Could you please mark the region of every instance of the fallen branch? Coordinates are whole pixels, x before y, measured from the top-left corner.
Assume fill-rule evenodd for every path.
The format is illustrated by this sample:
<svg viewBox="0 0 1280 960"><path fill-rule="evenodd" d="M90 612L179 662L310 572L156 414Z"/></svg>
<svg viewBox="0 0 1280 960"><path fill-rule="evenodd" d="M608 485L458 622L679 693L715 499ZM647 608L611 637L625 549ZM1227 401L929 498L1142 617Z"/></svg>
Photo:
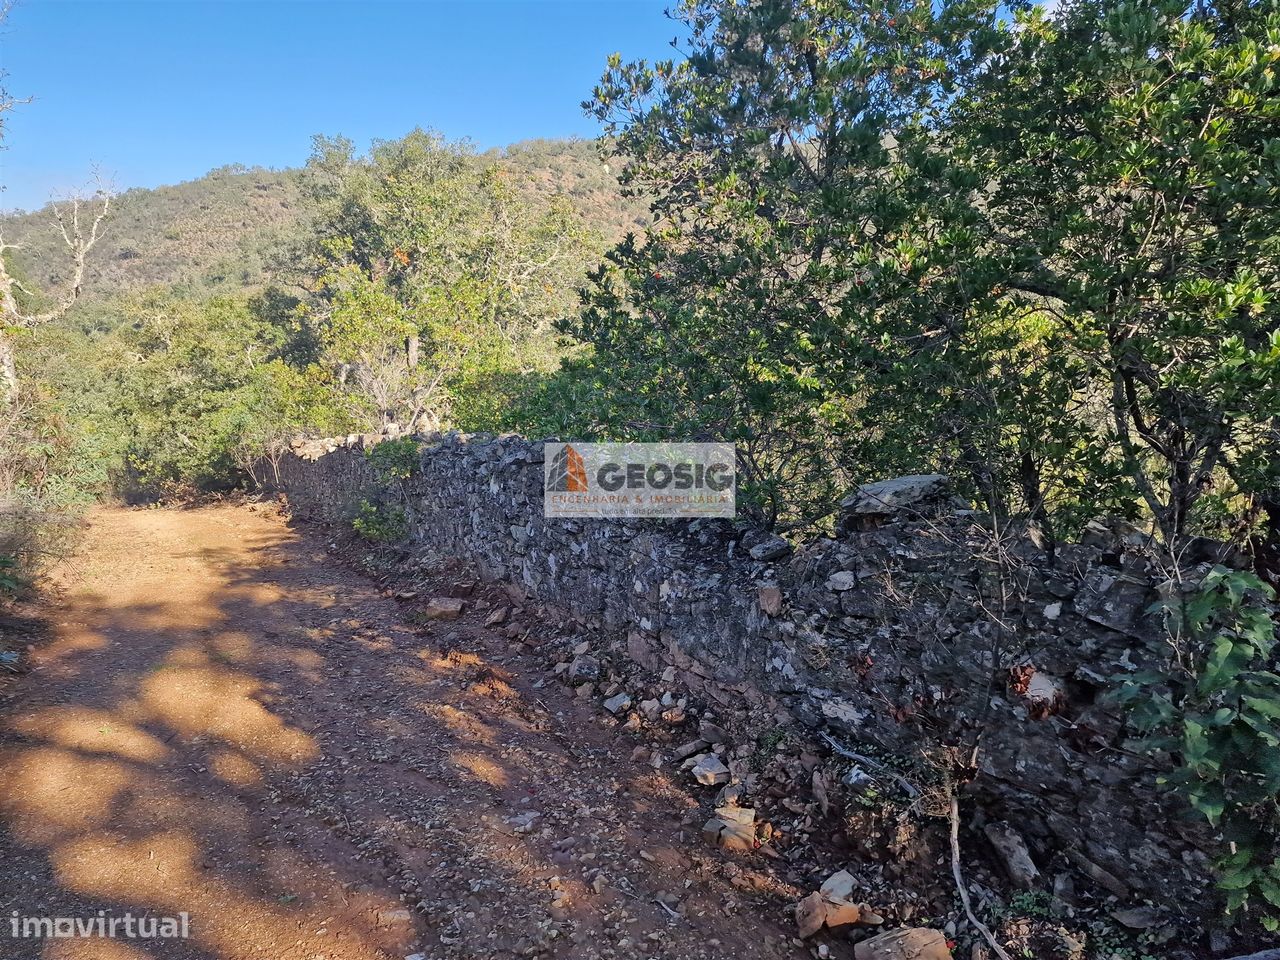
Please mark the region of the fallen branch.
<svg viewBox="0 0 1280 960"><path fill-rule="evenodd" d="M656 904L666 911L669 917L674 920L680 920L684 919L681 914L674 910L667 904L661 900L655 898L652 902Z"/></svg>
<svg viewBox="0 0 1280 960"><path fill-rule="evenodd" d="M910 798L914 799L920 795L920 789L888 766L872 758L858 753L841 744L827 733L823 732L821 736L835 753L842 757L865 765L880 773L893 779Z"/></svg>
<svg viewBox="0 0 1280 960"><path fill-rule="evenodd" d="M959 801L953 789L950 798L950 839L952 866L952 871L956 887L969 922L979 931L1001 960L1012 960L1000 945L988 927L978 919L973 911L967 889L962 875L959 836Z"/></svg>

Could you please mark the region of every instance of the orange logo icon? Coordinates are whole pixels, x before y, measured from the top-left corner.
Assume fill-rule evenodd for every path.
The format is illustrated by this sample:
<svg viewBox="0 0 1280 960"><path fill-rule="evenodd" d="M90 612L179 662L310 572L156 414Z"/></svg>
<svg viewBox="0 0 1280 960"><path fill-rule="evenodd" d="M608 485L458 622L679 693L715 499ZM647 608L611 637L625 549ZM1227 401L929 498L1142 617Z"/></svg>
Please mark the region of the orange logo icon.
<svg viewBox="0 0 1280 960"><path fill-rule="evenodd" d="M560 452L555 455L549 467L546 479L547 490L555 492L587 492L588 486L584 462L580 454L571 446L566 444Z"/></svg>

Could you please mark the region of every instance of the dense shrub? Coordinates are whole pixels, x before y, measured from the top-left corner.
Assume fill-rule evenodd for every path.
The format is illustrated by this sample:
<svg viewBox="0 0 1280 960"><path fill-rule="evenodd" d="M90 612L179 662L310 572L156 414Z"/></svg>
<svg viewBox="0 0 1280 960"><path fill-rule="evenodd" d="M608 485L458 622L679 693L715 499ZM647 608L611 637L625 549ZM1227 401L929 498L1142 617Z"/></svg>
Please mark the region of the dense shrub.
<svg viewBox="0 0 1280 960"><path fill-rule="evenodd" d="M396 506L364 499L357 505L352 524L354 530L366 539L378 543L394 543L403 540L408 534L409 530L407 517L403 509Z"/></svg>
<svg viewBox="0 0 1280 960"><path fill-rule="evenodd" d="M378 476L385 482L393 482L406 480L415 475L420 468L421 448L420 442L411 436L402 438L386 440L370 448L366 453L366 457Z"/></svg>
<svg viewBox="0 0 1280 960"><path fill-rule="evenodd" d="M1222 837L1224 851L1219 859L1220 885L1226 892L1229 912L1252 907L1268 930L1280 930L1280 670L1274 657L1276 630L1267 602L1276 594L1254 575L1217 567L1189 595L1178 594L1160 604L1168 622L1176 656L1171 670L1123 678L1120 700L1131 706L1131 723L1149 738L1148 745L1177 759L1177 766L1168 780Z"/></svg>
<svg viewBox="0 0 1280 960"><path fill-rule="evenodd" d="M1233 533L1259 518L1257 504L1277 484L1280 348L1274 291L1280 281L1280 101L1273 90L1280 57L1280 15L1273 0L1214 4L1075 2L1049 17L1040 8L975 0L738 3L691 0L679 9L690 35L683 59L653 63L613 60L588 107L608 126L632 187L655 197L655 220L642 238L620 243L593 277L585 310L564 327L591 347L586 380L608 395L592 404L613 436L712 436L739 442L749 494L764 514L800 522L822 513L831 489L891 473L947 470L993 512L1025 518L1047 541L1103 511L1148 519L1171 547L1193 532Z"/></svg>

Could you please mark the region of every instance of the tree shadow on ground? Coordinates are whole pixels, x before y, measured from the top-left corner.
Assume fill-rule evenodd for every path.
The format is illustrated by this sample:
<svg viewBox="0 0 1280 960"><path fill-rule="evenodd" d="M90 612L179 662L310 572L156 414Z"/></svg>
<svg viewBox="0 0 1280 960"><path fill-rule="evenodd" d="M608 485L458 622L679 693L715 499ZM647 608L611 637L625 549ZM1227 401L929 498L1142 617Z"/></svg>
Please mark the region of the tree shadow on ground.
<svg viewBox="0 0 1280 960"><path fill-rule="evenodd" d="M613 910L625 902L640 928L669 931L675 957L684 924L652 901L663 887L683 892L695 866L680 851L680 816L693 807L643 767L618 760L618 735L582 726L585 706L558 692L535 689L488 661L494 642L477 620L426 635L369 581L332 564L319 543L242 508L213 507L195 511L103 511L93 520L83 581L52 618L50 636L0 716L0 856L0 956L14 960L220 960L267 956L277 960L377 960L478 942L486 955L579 956L608 931ZM191 940L14 940L7 925L17 916L190 916ZM785 956L777 929L762 923L709 955ZM688 909L718 910L725 891L712 887ZM584 859L564 837L594 846ZM528 813L537 814L528 833L516 833ZM650 956L667 956L668 945L654 942ZM633 856L643 843L652 851L643 862Z"/></svg>

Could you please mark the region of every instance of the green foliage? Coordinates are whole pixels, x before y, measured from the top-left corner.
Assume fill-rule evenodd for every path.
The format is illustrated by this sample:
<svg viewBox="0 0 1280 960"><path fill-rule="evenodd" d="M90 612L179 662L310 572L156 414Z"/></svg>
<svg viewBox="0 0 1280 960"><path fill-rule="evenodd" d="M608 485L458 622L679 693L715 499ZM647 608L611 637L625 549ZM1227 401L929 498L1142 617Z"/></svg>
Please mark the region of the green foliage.
<svg viewBox="0 0 1280 960"><path fill-rule="evenodd" d="M129 191L117 198L108 230L88 261L84 295L64 318L19 335L16 344L24 394L21 415L0 425L0 496L18 499L24 518L61 516L98 495L116 493L144 499L238 486L272 464L296 435L359 431L403 414L395 399L424 400L424 426L502 429L508 412L557 363L561 349L548 319L569 308L588 255L638 219L641 206L623 199L592 144L578 141L537 141L483 154L416 133L405 140L379 143L367 158L342 157L339 142L322 141L308 170L279 172L230 166L178 186ZM61 240L47 210L0 217L6 240L20 245L5 254L21 307L32 312L51 305L40 289L58 287ZM413 371L399 369L397 341L413 331L420 335L419 362ZM265 284L276 275L298 282L289 292ZM23 557L46 548L24 545Z"/></svg>
<svg viewBox="0 0 1280 960"><path fill-rule="evenodd" d="M1009 901L1009 913L1019 916L1025 916L1045 918L1051 916L1051 897L1046 891L1030 891L1014 894Z"/></svg>
<svg viewBox="0 0 1280 960"><path fill-rule="evenodd" d="M385 482L407 480L416 474L421 464L421 443L412 437L404 437L380 442L366 452L366 458L374 469L379 478Z"/></svg>
<svg viewBox="0 0 1280 960"><path fill-rule="evenodd" d="M331 388L348 402L352 415L368 423L396 422L408 430L452 422L460 404L471 421L493 421L497 415L482 400L488 383L500 383L522 373L552 369L559 355L550 322L573 307L573 286L582 275L592 240L566 198L553 195L534 203L503 164L481 163L465 144L447 142L435 134L417 131L401 140L376 142L366 157L357 156L348 141L319 139L307 172L310 197L315 208L316 235L299 270L317 293L303 302L298 314L312 333L331 376Z"/></svg>
<svg viewBox="0 0 1280 960"><path fill-rule="evenodd" d="M247 484L252 465L283 450L290 439L309 431L333 433L353 426L307 359L296 324L287 313L271 309L271 298L221 297L206 301L190 299L166 289L153 289L98 306L91 321L68 320L39 329L26 342L20 357L30 396L20 419L24 441L0 442L0 449L25 451L18 485L55 515L104 493L144 500Z"/></svg>
<svg viewBox="0 0 1280 960"><path fill-rule="evenodd" d="M1219 858L1219 885L1226 893L1229 912L1256 903L1269 930L1280 928L1280 677L1273 655L1276 639L1272 611L1259 600L1274 600L1275 593L1252 574L1215 567L1192 594L1162 603L1178 653L1177 662L1169 673L1130 677L1120 691L1120 699L1131 707L1130 722L1148 738L1149 747L1175 756L1178 765L1168 780L1213 827L1219 830L1228 850Z"/></svg>
<svg viewBox="0 0 1280 960"><path fill-rule="evenodd" d="M773 759L776 752L787 736L786 728L779 726L765 730L761 730L757 735L755 748L751 754L750 761L753 769L760 771Z"/></svg>
<svg viewBox="0 0 1280 960"><path fill-rule="evenodd" d="M89 459L97 445L95 436L78 433L75 405L63 402L47 383L25 380L14 407L0 412L0 556L12 558L12 566L2 572L26 582L49 556L61 555L68 546L79 512L88 502L87 488L101 476L101 464ZM19 339L21 370L29 370L26 361L39 356L42 331L26 331ZM79 398L80 408L89 409L96 399L92 390L85 389Z"/></svg>
<svg viewBox="0 0 1280 960"><path fill-rule="evenodd" d="M363 498L358 505L352 524L354 530L366 539L378 543L396 543L406 538L409 531L408 520L402 508L382 503L375 503Z"/></svg>
<svg viewBox="0 0 1280 960"><path fill-rule="evenodd" d="M317 429L342 425L342 416L328 406L329 396L312 383L313 371L288 366L280 357L287 351L292 331L261 316L245 298L219 298L203 303L189 301L162 290L127 300L121 307L127 320L115 331L126 363L114 363L103 373L113 380L116 418L128 435L123 438L126 472L121 482L127 491L142 496L163 496L187 490L224 489L244 481L246 469L274 445L307 428Z"/></svg>
<svg viewBox="0 0 1280 960"><path fill-rule="evenodd" d="M87 264L84 298L76 311L83 317L113 298L159 285L171 286L184 297L200 299L262 288L310 233L311 209L305 198L305 175L300 169L271 170L230 164L197 179L176 185L127 190L116 199L110 227ZM612 241L644 220L644 205L621 197L617 182L600 159L595 142L549 139L519 143L473 158L478 165L496 165L508 172L523 201L536 206L559 194L568 197L592 232ZM32 290L57 288L62 255L61 241L48 209L0 216L5 241L22 245L13 257Z"/></svg>
<svg viewBox="0 0 1280 960"><path fill-rule="evenodd" d="M64 318L23 334L17 342L25 405L21 418L0 427L0 483L17 490L28 514L55 515L106 492L144 500L240 486L274 463L292 437L366 430L393 419L405 426L505 429L511 405L521 402L558 363L562 347L550 319L574 308L574 289L602 235L614 236L636 217L589 143L540 141L482 155L429 134L415 133L402 140L377 143L365 158L340 141L321 141L306 171L220 170L185 185L127 192L116 201L110 229L90 260L85 295ZM12 273L26 284L17 294L28 310L43 307L40 287L56 281L47 213L3 217L6 238L23 242ZM273 273L296 283L287 290L263 285Z"/></svg>
<svg viewBox="0 0 1280 960"><path fill-rule="evenodd" d="M1280 106L1274 93L1280 57L1280 6L1267 0L1191 6L1180 2L1070 4L1056 21L1030 13L971 94L958 100L953 116L963 171L984 178L983 226L976 230L978 265L1014 303L1052 307L1062 326L1062 357L1079 357L1082 405L1092 404L1102 420L1066 412L1073 433L1098 451L1086 458L1087 477L1117 467L1114 493L1135 498L1170 543L1188 532L1197 500L1211 487L1252 495L1277 481L1275 418L1280 409L1280 340L1273 292L1280 277L1280 143L1274 137Z"/></svg>
<svg viewBox="0 0 1280 960"><path fill-rule="evenodd" d="M681 61L625 63L615 56L588 106L614 136L629 188L655 197L653 226L618 245L591 279L586 309L564 328L594 349L581 363L603 392L601 431L621 437L708 436L739 442L749 496L765 519L802 522L820 515L833 489L892 473L946 470L991 510L1040 526L1047 542L1100 512L1151 518L1171 543L1202 521L1195 504L1211 488L1230 506L1229 529L1250 510L1250 497L1276 483L1280 350L1274 290L1280 280L1280 98L1274 97L1280 18L1275 3L1072 3L1050 18L1037 8L971 0L774 0L764 3L687 0L679 11L692 36Z"/></svg>
<svg viewBox="0 0 1280 960"><path fill-rule="evenodd" d="M1047 892L1037 890L1014 893L1009 899L1007 903L997 902L993 904L990 912L992 924L997 927L1010 919L1031 918L1047 919L1052 916L1051 909L1051 896Z"/></svg>
<svg viewBox="0 0 1280 960"><path fill-rule="evenodd" d="M612 436L722 438L740 445L745 496L763 519L804 524L830 509L836 493L872 472L893 472L930 453L897 425L884 425L865 412L869 387L863 353L873 308L887 298L859 294L883 259L886 279L897 264L896 292L905 298L920 278L911 271L915 241L896 246L902 229L918 219L920 203L885 144L892 130L936 127L944 106L989 47L996 4L844 3L689 3L680 12L692 35L685 60L626 64L615 57L588 107L614 132L630 188L655 196L655 222L641 239L624 240L593 275L585 312L565 328L596 349L586 360L610 398L604 427ZM877 446L875 463L863 447Z"/></svg>

